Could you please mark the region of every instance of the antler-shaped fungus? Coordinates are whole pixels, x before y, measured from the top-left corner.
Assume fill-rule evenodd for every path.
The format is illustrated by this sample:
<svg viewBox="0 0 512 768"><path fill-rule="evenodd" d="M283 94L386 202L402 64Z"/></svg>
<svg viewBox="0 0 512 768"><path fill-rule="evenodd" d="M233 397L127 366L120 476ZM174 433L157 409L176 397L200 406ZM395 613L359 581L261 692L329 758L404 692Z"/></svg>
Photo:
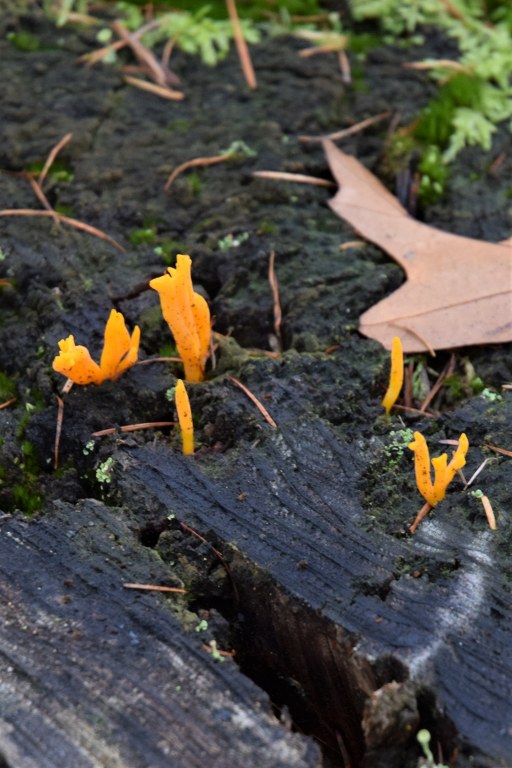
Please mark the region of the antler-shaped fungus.
<svg viewBox="0 0 512 768"><path fill-rule="evenodd" d="M434 469L434 483L431 478L429 450L424 436L418 432L414 432L414 441L410 443L408 447L415 452L415 471L417 488L427 503L418 514L410 529L412 534L421 521L435 505L444 499L447 488L455 476L456 472L466 465L466 456L469 446L469 442L465 432L460 435L457 448L448 464L447 453L432 459L432 465Z"/></svg>
<svg viewBox="0 0 512 768"><path fill-rule="evenodd" d="M77 384L84 385L92 383L98 385L109 379L115 379L137 361L140 337L140 329L136 325L131 337L126 327L123 314L113 309L106 324L104 335L104 345L99 365L93 361L87 348L81 345L76 345L73 335L59 341L60 352L53 362L53 369L67 377Z"/></svg>
<svg viewBox="0 0 512 768"><path fill-rule="evenodd" d="M206 360L208 355L211 335L210 312L206 300L193 290L191 275L191 259L188 255L178 254L175 268L169 267L168 273L150 281L150 287L159 293L163 315L174 337L178 352L183 362L187 381L197 382L203 380Z"/></svg>

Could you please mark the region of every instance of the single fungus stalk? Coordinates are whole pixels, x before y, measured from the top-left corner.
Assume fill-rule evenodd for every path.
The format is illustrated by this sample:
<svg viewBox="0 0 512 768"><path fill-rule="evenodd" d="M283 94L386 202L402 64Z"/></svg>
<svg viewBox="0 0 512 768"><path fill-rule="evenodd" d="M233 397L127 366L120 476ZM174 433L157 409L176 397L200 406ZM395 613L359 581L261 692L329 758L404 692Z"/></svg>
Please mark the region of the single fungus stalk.
<svg viewBox="0 0 512 768"><path fill-rule="evenodd" d="M177 383L175 391L175 402L181 431L182 443L182 451L184 455L192 455L194 452L194 434L191 408L189 398L183 381L180 379Z"/></svg>
<svg viewBox="0 0 512 768"><path fill-rule="evenodd" d="M179 355L183 362L186 380L194 382L202 381L204 377L205 365L210 346L211 330L210 313L206 299L193 290L191 275L191 260L188 255L178 254L175 268L168 268L168 273L150 281L150 287L159 293L163 315L174 337Z"/></svg>
<svg viewBox="0 0 512 768"><path fill-rule="evenodd" d="M412 533L431 509L444 499L448 485L452 482L458 470L466 464L466 456L469 446L469 442L465 432L460 435L457 448L448 464L447 453L445 453L430 462L429 450L424 436L418 432L414 432L414 440L408 446L414 453L416 483L419 491L427 503L417 516L410 529ZM431 462L434 469L434 480L432 482L430 464Z"/></svg>
<svg viewBox="0 0 512 768"><path fill-rule="evenodd" d="M76 345L73 335L59 341L59 353L54 359L52 368L75 383L81 385L94 384L98 385L109 379L116 379L126 370L137 362L140 337L140 328L136 326L131 336L126 327L124 318L122 314L113 309L106 324L104 334L104 345L99 365L93 360L87 348L81 345Z"/></svg>
<svg viewBox="0 0 512 768"><path fill-rule="evenodd" d="M396 336L392 339L391 358L391 368L388 389L382 401L386 414L389 414L399 395L403 385L404 374L403 351L402 344L400 338Z"/></svg>

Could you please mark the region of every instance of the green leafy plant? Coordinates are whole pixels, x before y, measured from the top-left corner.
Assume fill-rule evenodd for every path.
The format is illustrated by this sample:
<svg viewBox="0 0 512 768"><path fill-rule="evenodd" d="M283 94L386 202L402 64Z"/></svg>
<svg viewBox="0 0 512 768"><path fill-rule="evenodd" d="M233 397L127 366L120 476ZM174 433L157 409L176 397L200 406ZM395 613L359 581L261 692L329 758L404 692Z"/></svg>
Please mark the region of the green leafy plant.
<svg viewBox="0 0 512 768"><path fill-rule="evenodd" d="M206 65L214 66L228 54L233 34L232 26L228 18L220 19L213 18L209 15L210 5L205 5L196 12L185 11L175 11L164 13L157 18L159 24L141 37L142 43L151 48L157 44L172 39L179 48L192 55L198 55ZM118 2L115 7L124 17L126 26L133 30L140 28L145 22L141 9L131 3L125 2ZM260 41L260 33L252 21L248 19L241 19L241 27L243 35L247 42L255 43Z"/></svg>
<svg viewBox="0 0 512 768"><path fill-rule="evenodd" d="M393 0L352 0L353 16L358 20L374 19L378 21L386 40L407 40L419 43L421 37L410 37L423 26L436 27L457 43L460 54L456 61L430 60L423 62L433 78L441 84L438 95L422 114L416 132L417 138L438 146L442 151L442 158L445 163L450 163L465 146L480 146L486 151L490 149L492 138L498 124L512 117L512 27L509 3L496 2L490 7L482 0L461 0L451 13L443 0L404 0L398 3Z"/></svg>

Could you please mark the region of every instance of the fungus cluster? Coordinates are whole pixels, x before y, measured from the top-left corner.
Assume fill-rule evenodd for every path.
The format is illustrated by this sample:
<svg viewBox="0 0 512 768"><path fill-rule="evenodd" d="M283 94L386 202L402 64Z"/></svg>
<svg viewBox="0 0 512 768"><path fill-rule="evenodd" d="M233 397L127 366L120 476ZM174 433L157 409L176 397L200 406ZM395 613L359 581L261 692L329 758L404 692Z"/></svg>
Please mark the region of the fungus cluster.
<svg viewBox="0 0 512 768"><path fill-rule="evenodd" d="M186 380L196 382L204 380L205 366L209 351L211 335L210 312L206 300L193 289L191 275L191 260L188 255L178 254L175 268L169 268L168 273L151 281L150 286L159 293L163 315L171 330L184 367ZM136 326L131 336L126 327L123 314L113 309L106 324L104 335L104 344L99 365L93 360L86 346L76 345L73 335L59 341L59 354L54 358L53 368L73 382L80 385L94 384L98 385L109 379L115 380L126 370L137 362L141 330ZM176 387L175 400L181 431L183 453L188 456L194 452L193 422L189 399L183 381L179 380Z"/></svg>
<svg viewBox="0 0 512 768"><path fill-rule="evenodd" d="M150 281L149 286L159 293L163 316L171 329L184 369L186 381L196 382L203 381L211 338L211 324L209 307L205 299L193 289L191 274L191 258L187 255L178 253L175 268L168 268L167 273ZM109 379L114 380L137 362L141 330L137 325L129 335L122 313L112 309L104 333L104 345L99 364L94 361L86 346L76 345L73 335L59 341L59 353L53 361L53 368L73 382L81 385L94 384L98 385ZM445 498L446 490L458 470L464 466L469 445L467 436L462 433L457 447L449 463L446 453L433 459L434 478L432 482L429 450L424 436L416 431L409 447L414 453L417 487L426 502L410 529L412 533L431 508ZM183 454L189 455L194 453L194 437L191 407L184 383L180 378L175 388L175 403L181 430ZM381 403L388 415L402 388L404 375L403 352L400 337L394 337L392 342L389 386Z"/></svg>
<svg viewBox="0 0 512 768"><path fill-rule="evenodd" d="M407 446L415 453L415 473L418 490L429 505L433 507L445 497L447 487L452 481L458 470L466 465L466 456L469 446L469 442L466 434L462 433L459 439L457 448L448 464L447 453L432 459L432 465L434 469L434 483L431 478L429 450L424 436L418 432L414 432L414 441Z"/></svg>
<svg viewBox="0 0 512 768"><path fill-rule="evenodd" d="M140 337L140 328L136 326L131 336L126 327L124 318L122 314L113 309L107 321L104 333L104 344L99 365L92 359L88 349L84 346L75 344L73 334L58 342L60 351L53 361L53 369L62 374L75 383L81 385L94 384L98 385L109 379L115 380L126 370L137 362Z"/></svg>
<svg viewBox="0 0 512 768"><path fill-rule="evenodd" d="M203 380L206 360L209 352L211 333L211 325L209 308L205 298L193 290L191 275L191 260L188 255L178 254L175 268L169 267L167 274L151 280L150 287L159 293L163 315L174 337L178 352L183 362L186 381L197 382Z"/></svg>
<svg viewBox="0 0 512 768"><path fill-rule="evenodd" d="M418 432L414 432L414 441L407 446L415 453L415 473L417 486L426 503L417 515L409 530L413 533L432 508L444 499L448 485L452 482L458 470L466 465L466 456L469 446L469 442L465 432L460 435L457 447L449 463L446 452L438 457L432 459L432 464L434 471L434 482L431 478L430 459L429 450L424 436Z"/></svg>

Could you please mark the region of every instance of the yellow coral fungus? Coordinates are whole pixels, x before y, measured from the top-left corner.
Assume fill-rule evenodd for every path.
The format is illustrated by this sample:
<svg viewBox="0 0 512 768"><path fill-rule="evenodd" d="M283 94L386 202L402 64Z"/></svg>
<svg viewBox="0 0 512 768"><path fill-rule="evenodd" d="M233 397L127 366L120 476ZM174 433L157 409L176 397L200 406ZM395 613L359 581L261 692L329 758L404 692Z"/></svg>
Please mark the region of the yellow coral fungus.
<svg viewBox="0 0 512 768"><path fill-rule="evenodd" d="M415 452L415 469L416 481L418 489L431 508L445 497L446 489L453 479L457 471L466 465L466 454L468 450L469 444L466 434L462 433L459 439L457 448L448 464L446 453L431 460L434 470L434 483L431 478L429 450L424 436L418 432L414 432L414 441L407 446Z"/></svg>
<svg viewBox="0 0 512 768"><path fill-rule="evenodd" d="M402 388L404 375L403 354L403 350L401 341L399 337L395 336L392 341L391 356L391 366L389 384L387 391L382 401L386 414L389 414L392 407L395 403Z"/></svg>
<svg viewBox="0 0 512 768"><path fill-rule="evenodd" d="M71 379L74 383L84 385L92 383L98 385L109 379L115 379L137 361L140 336L140 328L136 326L131 336L126 327L124 318L122 314L113 309L106 324L104 335L104 345L99 365L93 361L87 348L76 344L72 335L58 342L60 351L53 361L53 369Z"/></svg>
<svg viewBox="0 0 512 768"><path fill-rule="evenodd" d="M150 281L150 287L159 292L163 315L174 337L179 355L183 362L185 371L185 380L195 382L203 380L206 359L208 355L211 335L210 312L206 300L193 290L191 275L191 260L188 255L178 254L175 268L168 267L168 273Z"/></svg>
<svg viewBox="0 0 512 768"><path fill-rule="evenodd" d="M181 430L182 444L182 451L184 455L190 455L194 453L194 436L192 414L188 394L181 378L177 383L175 391L175 403Z"/></svg>

